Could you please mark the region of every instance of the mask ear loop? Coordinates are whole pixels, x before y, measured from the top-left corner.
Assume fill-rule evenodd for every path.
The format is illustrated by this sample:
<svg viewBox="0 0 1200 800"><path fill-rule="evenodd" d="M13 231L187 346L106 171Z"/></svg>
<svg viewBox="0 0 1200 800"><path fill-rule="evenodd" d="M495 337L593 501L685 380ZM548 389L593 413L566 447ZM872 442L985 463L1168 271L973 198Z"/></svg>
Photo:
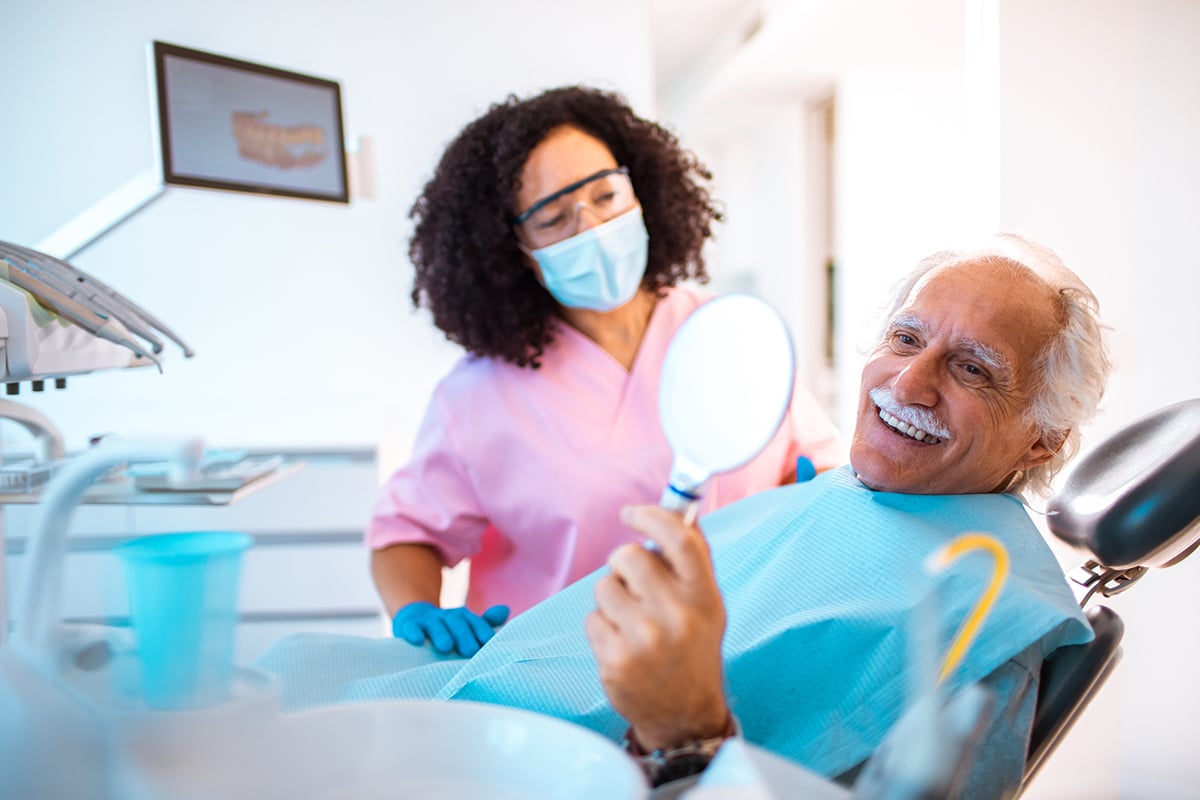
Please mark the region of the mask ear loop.
<svg viewBox="0 0 1200 800"><path fill-rule="evenodd" d="M940 572L967 552L980 549L988 551L993 556L993 566L988 585L978 599L975 606L956 634L954 639L943 658L943 663L938 680L939 686L955 670L974 641L983 622L990 613L1007 578L1009 567L1009 555L1003 545L992 536L981 533L965 533L941 547L928 557L925 564L926 570L932 573Z"/></svg>

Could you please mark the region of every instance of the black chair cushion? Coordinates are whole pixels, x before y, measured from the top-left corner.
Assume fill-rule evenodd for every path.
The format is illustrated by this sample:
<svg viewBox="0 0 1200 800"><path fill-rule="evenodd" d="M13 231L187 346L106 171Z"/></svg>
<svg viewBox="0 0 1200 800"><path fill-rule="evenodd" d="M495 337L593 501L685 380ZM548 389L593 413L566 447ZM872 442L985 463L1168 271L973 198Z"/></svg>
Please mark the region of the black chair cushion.
<svg viewBox="0 0 1200 800"><path fill-rule="evenodd" d="M1090 643L1065 647L1054 652L1043 664L1027 760L1026 775L1028 779L1057 745L1058 741L1090 701L1119 660L1120 654L1119 646L1124 632L1124 623L1116 613L1106 606L1094 606L1085 612L1096 636Z"/></svg>
<svg viewBox="0 0 1200 800"><path fill-rule="evenodd" d="M1087 552L1095 561L1110 568L1127 569L1136 566L1165 567L1194 547L1200 536L1200 397L1168 406L1126 427L1081 459L1068 475L1062 490L1048 503L1048 528L1060 539Z"/></svg>

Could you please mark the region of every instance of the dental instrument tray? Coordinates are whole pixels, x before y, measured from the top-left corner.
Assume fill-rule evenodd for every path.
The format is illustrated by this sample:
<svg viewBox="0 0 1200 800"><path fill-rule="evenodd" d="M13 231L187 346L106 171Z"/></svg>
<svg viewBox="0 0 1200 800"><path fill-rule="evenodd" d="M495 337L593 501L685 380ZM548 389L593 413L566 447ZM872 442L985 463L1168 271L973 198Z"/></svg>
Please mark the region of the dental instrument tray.
<svg viewBox="0 0 1200 800"><path fill-rule="evenodd" d="M24 457L11 460L6 459L0 466L0 491L15 493L29 493L38 491L45 485L60 466L60 462L43 463L32 457Z"/></svg>
<svg viewBox="0 0 1200 800"><path fill-rule="evenodd" d="M278 470L284 464L284 457L280 455L247 456L243 454L231 457L224 453L208 455L196 475L174 479L163 466L143 465L136 473L133 466L128 473L134 480L134 487L139 491L162 492L224 492L235 491Z"/></svg>

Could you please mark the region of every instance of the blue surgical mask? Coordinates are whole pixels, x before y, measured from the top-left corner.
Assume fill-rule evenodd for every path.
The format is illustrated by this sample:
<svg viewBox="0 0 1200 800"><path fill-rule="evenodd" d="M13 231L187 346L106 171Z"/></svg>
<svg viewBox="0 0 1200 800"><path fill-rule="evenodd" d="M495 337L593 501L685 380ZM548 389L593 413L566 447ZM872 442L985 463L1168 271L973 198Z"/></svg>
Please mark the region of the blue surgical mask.
<svg viewBox="0 0 1200 800"><path fill-rule="evenodd" d="M648 235L639 206L600 225L548 246L531 252L540 269L544 286L562 306L608 312L631 301L641 283L647 265L648 249Z"/></svg>

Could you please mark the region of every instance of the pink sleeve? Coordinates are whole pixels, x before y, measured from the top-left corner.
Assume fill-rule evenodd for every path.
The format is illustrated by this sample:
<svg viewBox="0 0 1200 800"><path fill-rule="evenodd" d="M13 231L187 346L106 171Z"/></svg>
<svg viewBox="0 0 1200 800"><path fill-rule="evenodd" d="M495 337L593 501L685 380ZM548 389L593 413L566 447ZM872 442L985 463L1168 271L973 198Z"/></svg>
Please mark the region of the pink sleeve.
<svg viewBox="0 0 1200 800"><path fill-rule="evenodd" d="M488 523L468 476L467 466L459 456L441 406L439 393L435 392L418 432L410 462L393 474L381 490L365 533L367 547L375 550L399 543L429 544L436 548L447 565L451 566L478 551L483 533Z"/></svg>
<svg viewBox="0 0 1200 800"><path fill-rule="evenodd" d="M811 461L818 472L845 464L848 459L847 448L833 423L807 389L797 385L794 389L791 406L784 425L789 426L790 440L787 463L789 468L793 467L799 456L805 456Z"/></svg>

